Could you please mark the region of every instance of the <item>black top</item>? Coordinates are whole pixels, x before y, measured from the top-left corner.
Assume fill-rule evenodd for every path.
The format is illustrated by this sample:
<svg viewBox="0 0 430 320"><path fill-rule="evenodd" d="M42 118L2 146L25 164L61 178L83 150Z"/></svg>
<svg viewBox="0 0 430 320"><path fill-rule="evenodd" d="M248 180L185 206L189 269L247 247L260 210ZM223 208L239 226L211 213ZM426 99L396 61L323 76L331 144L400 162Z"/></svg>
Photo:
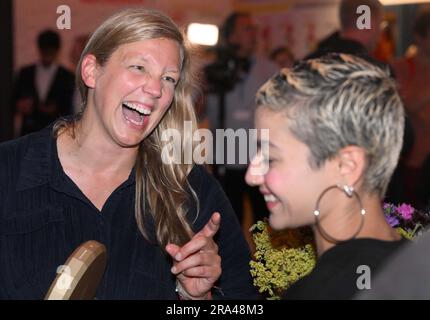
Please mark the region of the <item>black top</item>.
<svg viewBox="0 0 430 320"><path fill-rule="evenodd" d="M371 286L373 277L385 260L389 257L408 241L404 240L396 241L382 241L374 239L355 239L336 245L328 250L320 256L314 269L309 275L301 279L292 285L286 292L284 298L287 299L350 299L361 290L357 287L357 280L360 285L370 283ZM368 266L370 271L370 282L368 282L362 277L368 272L358 266Z"/></svg>
<svg viewBox="0 0 430 320"><path fill-rule="evenodd" d="M138 230L134 217L135 171L131 172L129 178L110 195L101 212L96 208L65 173L58 158L56 142L51 133L51 127L38 132L0 145L0 299L43 299L56 275L57 267L63 264L76 247L89 240L99 241L106 246L108 259L106 270L97 293L97 299L178 299L175 290L175 278L170 271L171 261L155 241L146 241ZM226 298L252 299L257 297L249 271L250 254L237 219L225 195L217 182L201 167L195 166L188 179L200 200L200 214L192 226L195 232L199 231L208 221L213 212L218 211L221 215L221 225L216 238L222 260L222 275L218 284ZM190 221L194 221L196 208L194 204L187 214ZM151 223L150 234L155 229Z"/></svg>

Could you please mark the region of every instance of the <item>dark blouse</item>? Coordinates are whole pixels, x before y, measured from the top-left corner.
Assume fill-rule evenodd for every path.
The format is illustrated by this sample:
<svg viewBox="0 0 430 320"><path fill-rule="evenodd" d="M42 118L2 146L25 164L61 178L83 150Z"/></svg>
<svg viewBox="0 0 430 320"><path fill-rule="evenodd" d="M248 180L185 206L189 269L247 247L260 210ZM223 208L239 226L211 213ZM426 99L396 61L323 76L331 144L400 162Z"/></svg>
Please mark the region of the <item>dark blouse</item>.
<svg viewBox="0 0 430 320"><path fill-rule="evenodd" d="M362 287L359 289L357 285L357 279L360 285L367 283L359 276L364 276L367 271L363 271L359 266L368 266L370 271L370 278L368 283L372 284L372 279L383 263L389 257L408 241L404 240L396 241L384 241L373 239L366 239L362 238L348 241L339 244L331 248L320 256L316 265L312 272L307 276L293 284L286 292L284 298L289 299L349 299L353 298L355 294L366 289Z"/></svg>
<svg viewBox="0 0 430 320"><path fill-rule="evenodd" d="M88 240L97 240L107 247L108 264L97 293L96 299L178 299L175 290L175 277L170 273L171 262L155 241L147 241L138 230L134 217L135 173L133 169L128 179L111 194L101 212L96 208L65 173L58 158L56 140L52 135L52 128L47 128L36 133L0 145L0 299L43 299L56 275L57 267L63 264L76 247ZM214 211L221 212L221 226L216 238L222 260L222 275L218 284L227 299L252 299L257 297L249 271L250 254L237 219L224 193L215 179L210 176L203 167L195 166L189 176L189 181L200 201L200 212L192 227L195 232L199 231L208 221ZM188 213L189 221L195 221L196 207L194 203Z"/></svg>

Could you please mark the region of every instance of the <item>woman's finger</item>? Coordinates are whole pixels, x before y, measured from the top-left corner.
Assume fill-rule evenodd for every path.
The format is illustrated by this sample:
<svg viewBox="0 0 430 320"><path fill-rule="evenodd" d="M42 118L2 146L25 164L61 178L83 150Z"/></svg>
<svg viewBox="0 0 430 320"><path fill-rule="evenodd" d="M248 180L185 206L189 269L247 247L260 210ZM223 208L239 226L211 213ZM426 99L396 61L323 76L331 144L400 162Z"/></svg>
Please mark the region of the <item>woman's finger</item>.
<svg viewBox="0 0 430 320"><path fill-rule="evenodd" d="M183 273L183 274L187 275L187 270L193 268L197 267L212 266L221 266L221 259L219 255L214 252L200 252L190 256L184 260L178 263L172 267L172 273L177 274Z"/></svg>
<svg viewBox="0 0 430 320"><path fill-rule="evenodd" d="M213 237L218 231L220 226L221 218L220 214L218 212L214 212L207 224L203 227L204 228L195 235L202 235L206 237Z"/></svg>
<svg viewBox="0 0 430 320"><path fill-rule="evenodd" d="M198 266L186 270L181 273L185 276L191 278L200 278L213 279L217 279L221 273L221 267L215 266Z"/></svg>
<svg viewBox="0 0 430 320"><path fill-rule="evenodd" d="M180 247L174 244L169 243L165 248L166 252L174 259L175 259L175 257L178 253L180 251Z"/></svg>
<svg viewBox="0 0 430 320"><path fill-rule="evenodd" d="M203 250L206 251L212 251L216 252L218 251L218 247L215 243L212 238L208 238L201 235L194 237L179 250L173 258L177 261L181 261L194 254L199 252Z"/></svg>

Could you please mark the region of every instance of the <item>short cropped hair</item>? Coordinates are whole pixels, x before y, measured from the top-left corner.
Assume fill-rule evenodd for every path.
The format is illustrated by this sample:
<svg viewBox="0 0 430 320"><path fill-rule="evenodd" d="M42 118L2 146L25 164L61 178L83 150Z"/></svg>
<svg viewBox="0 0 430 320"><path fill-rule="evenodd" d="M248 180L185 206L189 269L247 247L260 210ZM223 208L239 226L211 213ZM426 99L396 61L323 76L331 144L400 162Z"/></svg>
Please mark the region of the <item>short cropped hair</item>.
<svg viewBox="0 0 430 320"><path fill-rule="evenodd" d="M388 72L365 60L351 55L341 54L329 54L320 58L299 62L292 68L284 68L261 87L256 96L257 105L285 113L289 120L289 129L298 139L308 146L310 151L309 160L310 167L316 170L322 166L325 161L334 158L342 148L351 145L362 147L366 153L366 168L364 174L363 190L370 193L376 192L383 198L392 174L397 164L403 140L404 122L404 109L393 79L389 77Z"/></svg>

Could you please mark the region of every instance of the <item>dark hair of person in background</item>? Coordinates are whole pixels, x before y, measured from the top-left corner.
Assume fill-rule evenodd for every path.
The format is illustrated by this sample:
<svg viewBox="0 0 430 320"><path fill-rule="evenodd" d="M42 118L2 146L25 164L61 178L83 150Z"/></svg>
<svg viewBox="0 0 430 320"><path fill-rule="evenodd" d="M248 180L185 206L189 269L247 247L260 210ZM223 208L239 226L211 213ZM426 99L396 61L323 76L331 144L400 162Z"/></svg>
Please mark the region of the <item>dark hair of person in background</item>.
<svg viewBox="0 0 430 320"><path fill-rule="evenodd" d="M230 37L233 33L235 29L236 25L236 21L241 17L250 17L250 14L245 12L234 12L228 16L225 20L221 28L221 36L223 41L228 42Z"/></svg>
<svg viewBox="0 0 430 320"><path fill-rule="evenodd" d="M320 41L316 50L308 55L305 59L317 58L331 52L352 54L362 56L368 55L376 45L379 37L380 36L379 25L382 19L383 7L378 0L342 0L339 6L339 11L340 29L332 33L327 37ZM369 7L371 12L371 28L369 29L359 30L356 25L359 14L357 14L357 8L361 5L365 5Z"/></svg>
<svg viewBox="0 0 430 320"><path fill-rule="evenodd" d="M286 67L290 67L294 64L295 60L294 56L289 48L285 46L279 46L272 50L269 55L270 60L271 60L277 64L280 68Z"/></svg>
<svg viewBox="0 0 430 320"><path fill-rule="evenodd" d="M46 30L39 34L37 42L38 44L38 48L41 50L50 50L48 49L55 50L59 50L61 46L61 39L57 32L50 30Z"/></svg>

